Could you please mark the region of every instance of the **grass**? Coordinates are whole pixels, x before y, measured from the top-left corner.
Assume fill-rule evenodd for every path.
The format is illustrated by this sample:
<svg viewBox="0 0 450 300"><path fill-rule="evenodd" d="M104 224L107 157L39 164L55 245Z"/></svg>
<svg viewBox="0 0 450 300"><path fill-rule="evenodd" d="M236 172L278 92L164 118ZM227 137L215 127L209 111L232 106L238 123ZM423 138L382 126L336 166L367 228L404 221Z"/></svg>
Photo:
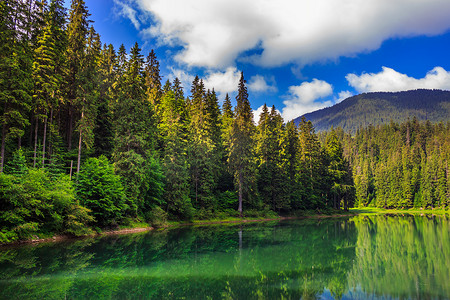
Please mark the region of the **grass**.
<svg viewBox="0 0 450 300"><path fill-rule="evenodd" d="M370 207L363 207L359 208L354 208L350 209L350 213L355 214L361 214L365 215L370 214L403 214L424 215L450 215L450 210L441 208L429 209L414 208L408 209L389 209Z"/></svg>

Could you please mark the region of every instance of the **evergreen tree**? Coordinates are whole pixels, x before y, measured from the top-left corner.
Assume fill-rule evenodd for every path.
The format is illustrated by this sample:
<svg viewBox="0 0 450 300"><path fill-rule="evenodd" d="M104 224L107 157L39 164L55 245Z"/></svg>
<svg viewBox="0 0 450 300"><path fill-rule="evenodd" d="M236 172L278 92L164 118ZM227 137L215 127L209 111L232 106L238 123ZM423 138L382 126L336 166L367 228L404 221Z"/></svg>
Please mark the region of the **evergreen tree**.
<svg viewBox="0 0 450 300"><path fill-rule="evenodd" d="M87 38L89 30L89 22L88 17L90 16L84 0L72 0L69 15L69 20L67 30L67 51L66 55L67 59L66 88L66 92L67 102L66 107L67 117L65 126L68 149L71 150L72 146L72 139L74 123L80 112L77 109L78 104L84 100L79 99L80 95L80 86L84 83L81 81L85 78L79 75L82 69L83 60L85 61Z"/></svg>
<svg viewBox="0 0 450 300"><path fill-rule="evenodd" d="M312 123L302 118L302 119L299 125L300 154L301 152L300 161L300 170L299 181L303 183L306 198L302 198L303 207L311 209L324 206L323 185L326 179L326 173L323 153Z"/></svg>
<svg viewBox="0 0 450 300"><path fill-rule="evenodd" d="M187 139L185 117L187 113L183 91L178 80L175 80L173 89L169 89L165 91L160 104L161 120L158 127L163 142L162 153L165 178L165 183L164 197L166 205L166 210L172 216L178 219L191 219L193 216L193 210L189 194L189 177L187 157Z"/></svg>
<svg viewBox="0 0 450 300"><path fill-rule="evenodd" d="M5 157L5 147L8 139L16 138L20 140L24 133L24 129L29 123L27 115L30 109L32 84L31 77L31 63L32 61L28 38L25 36L27 23L21 18L24 16L23 3L19 1L2 1L0 4L0 73L0 98L1 116L0 120L2 128L1 134L0 167L0 173L3 172Z"/></svg>
<svg viewBox="0 0 450 300"><path fill-rule="evenodd" d="M153 205L146 202L152 197L147 192L154 190L158 190L162 180L159 169L159 162L154 152L155 128L152 105L146 98L144 71L144 60L137 42L130 51L130 59L126 61L121 47L118 54L119 73L124 72L114 84L117 98L113 102L112 108L113 112L114 146L112 157L115 163L116 170L123 178L129 202L130 214L134 215L145 214L145 209ZM157 182L150 180L157 178ZM122 66L126 67L121 71ZM147 174L155 174L150 176Z"/></svg>
<svg viewBox="0 0 450 300"><path fill-rule="evenodd" d="M264 104L258 125L258 131L256 148L258 157L258 190L264 203L270 207L274 211L286 210L290 209L288 183L288 175L282 167L283 160L282 153L282 139L284 128L282 117L276 111L274 105L269 113L267 106Z"/></svg>
<svg viewBox="0 0 450 300"><path fill-rule="evenodd" d="M152 49L147 57L144 71L146 91L148 100L154 105L157 105L160 101L162 94L162 88L161 79L159 65L156 55L153 49Z"/></svg>
<svg viewBox="0 0 450 300"><path fill-rule="evenodd" d="M246 195L247 200L249 203L254 181L253 176L254 172L253 138L255 131L255 126L253 122L253 114L248 97L247 87L246 87L243 73L241 71L241 75L238 87L238 93L236 97L235 118L233 122L231 130L228 160L230 168L234 175L238 188L239 205L238 210L241 216L243 211L243 203L244 195Z"/></svg>
<svg viewBox="0 0 450 300"><path fill-rule="evenodd" d="M62 100L62 94L61 87L63 83L65 40L65 34L64 30L65 22L65 12L62 1L58 0L53 0L50 4L49 9L44 18L43 29L39 31L34 52L33 73L34 90L33 95L33 102L35 121L34 157L32 166L36 166L39 119L44 122L42 141L42 166L44 166L47 152L50 150L50 146L46 149L47 143L52 141L47 139L48 128L53 126L52 122L53 112L57 110ZM56 131L51 127L50 132L56 135ZM56 138L51 136L52 139Z"/></svg>
<svg viewBox="0 0 450 300"><path fill-rule="evenodd" d="M300 151L298 130L293 121L291 121L286 124L286 128L283 133L281 142L281 146L282 168L287 175L287 186L289 190L288 195L291 209L299 209L302 207L300 201L304 195L304 191L303 186L299 179L300 169L300 158L301 154Z"/></svg>
<svg viewBox="0 0 450 300"><path fill-rule="evenodd" d="M112 102L114 98L113 85L115 81L117 63L116 60L116 54L113 45L109 44L108 46L104 45L100 56L99 71L99 83L98 106L98 110L94 132L94 147L96 156L104 155L107 157L111 157L113 145L113 135L112 114L111 110Z"/></svg>
<svg viewBox="0 0 450 300"><path fill-rule="evenodd" d="M81 162L82 145L84 144L87 149L92 148L94 141L94 134L95 122L97 115L97 101L98 97L99 75L97 68L100 58L101 44L99 36L91 26L88 35L86 52L83 58L79 75L79 80L80 84L77 105L81 113L81 117L78 123L78 127L77 129L79 134L77 168L77 173L79 173Z"/></svg>
<svg viewBox="0 0 450 300"><path fill-rule="evenodd" d="M189 117L188 136L189 142L187 150L188 156L188 161L190 165L191 189L191 197L194 207L198 209L202 208L208 213L216 208L214 193L216 186L216 179L217 175L215 171L218 163L216 154L214 149L215 145L211 136L212 130L209 125L208 121L207 100L207 96L204 85L202 80L197 76L192 83L191 93L192 97L188 105L189 113Z"/></svg>
<svg viewBox="0 0 450 300"><path fill-rule="evenodd" d="M328 178L330 187L330 192L334 208L339 210L341 201L342 200L345 211L354 203L354 186L349 165L345 158L343 156L343 148L341 143L338 139L336 133L332 127L330 134L327 137L325 145L325 151L328 162Z"/></svg>

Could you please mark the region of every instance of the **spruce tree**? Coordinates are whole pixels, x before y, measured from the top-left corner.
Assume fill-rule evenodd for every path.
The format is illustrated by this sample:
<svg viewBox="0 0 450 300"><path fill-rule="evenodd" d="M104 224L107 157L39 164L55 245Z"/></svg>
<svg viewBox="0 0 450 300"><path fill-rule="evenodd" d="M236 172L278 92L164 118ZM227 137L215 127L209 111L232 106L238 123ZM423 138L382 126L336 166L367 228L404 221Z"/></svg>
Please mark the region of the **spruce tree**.
<svg viewBox="0 0 450 300"><path fill-rule="evenodd" d="M283 159L282 154L282 144L281 142L284 129L283 120L273 105L269 113L267 106L264 104L258 125L257 144L256 148L258 157L258 190L261 196L263 203L272 208L273 211L288 210L290 206L288 186L288 178L286 173L282 166Z"/></svg>
<svg viewBox="0 0 450 300"><path fill-rule="evenodd" d="M156 199L150 194L152 190L159 190L162 180L159 162L154 151L154 145L156 126L154 121L152 104L148 101L145 88L144 65L144 60L137 42L131 49L129 61L125 60L126 56L121 45L118 54L118 74L123 73L113 85L115 92L115 98L112 102L114 137L114 147L112 155L116 170L124 179L131 215L135 216L145 214L145 210L152 206L152 201Z"/></svg>
<svg viewBox="0 0 450 300"><path fill-rule="evenodd" d="M62 94L61 87L63 83L64 61L63 61L65 49L65 34L64 30L65 22L65 12L62 1L58 0L53 0L50 4L48 12L44 18L44 26L37 38L36 47L34 51L33 74L34 89L33 94L33 104L35 119L35 137L33 166L36 166L37 139L39 120L44 122L42 141L42 167L45 163L49 117L53 116L53 112L57 110L62 100ZM52 126L52 121L50 118L50 126Z"/></svg>
<svg viewBox="0 0 450 300"><path fill-rule="evenodd" d="M99 80L98 103L98 110L97 117L95 121L94 136L94 147L96 156L104 155L110 159L113 146L113 136L112 113L111 109L113 100L114 98L113 85L115 81L117 62L116 61L116 54L113 45L109 44L108 46L104 45L100 56L99 71Z"/></svg>
<svg viewBox="0 0 450 300"><path fill-rule="evenodd" d="M324 206L323 199L324 201L322 186L326 179L326 172L323 160L324 159L320 143L311 122L307 121L303 117L299 125L299 129L300 151L301 155L300 160L300 176L301 176L300 180L303 184L305 191L305 198L302 199L304 207L307 208L313 209Z"/></svg>
<svg viewBox="0 0 450 300"><path fill-rule="evenodd" d="M160 103L160 115L161 119L158 125L159 132L163 143L162 158L166 182L164 191L165 209L173 217L179 219L191 219L193 216L193 210L189 194L189 175L187 157L187 139L185 117L187 113L183 91L179 81L175 80L172 88L165 91Z"/></svg>
<svg viewBox="0 0 450 300"><path fill-rule="evenodd" d="M211 130L208 125L207 100L207 96L204 85L202 80L196 76L192 84L191 93L192 97L189 102L188 108L189 114L188 139L189 139L188 150L188 161L190 165L191 189L191 198L195 208L202 208L209 213L215 209L214 196L216 178L215 169L218 163L215 161L214 144L211 134Z"/></svg>
<svg viewBox="0 0 450 300"><path fill-rule="evenodd" d="M83 78L80 74L82 68L82 64L85 59L87 41L87 37L89 29L89 22L88 17L90 16L84 0L72 0L69 15L69 20L67 30L67 50L66 55L67 59L66 88L66 95L67 99L66 110L67 116L65 124L67 146L70 151L72 147L72 137L74 129L74 124L78 117L81 113L78 109L77 104L81 102L79 98L80 94L80 88Z"/></svg>
<svg viewBox="0 0 450 300"><path fill-rule="evenodd" d="M0 98L1 116L0 121L2 128L1 134L0 167L0 173L3 172L5 157L5 148L7 140L14 138L18 139L20 145L20 140L24 133L24 129L29 124L27 113L29 112L32 98L31 95L32 84L31 75L31 68L32 56L29 50L29 40L25 34L27 24L23 18L24 14L23 3L19 1L2 1L0 5Z"/></svg>
<svg viewBox="0 0 450 300"><path fill-rule="evenodd" d="M246 195L247 200L249 203L254 181L254 169L253 138L255 131L255 126L253 122L253 114L248 97L247 87L246 87L243 73L242 71L238 87L238 93L236 97L235 118L232 125L230 136L230 140L228 161L238 187L238 210L240 215L242 216L244 195Z"/></svg>
<svg viewBox="0 0 450 300"><path fill-rule="evenodd" d="M97 106L99 83L99 74L97 66L98 66L100 58L101 44L99 35L95 31L93 27L90 27L88 35L86 52L81 63L81 68L78 77L80 86L78 88L76 104L79 111L81 111L81 116L77 128L79 136L78 144L77 173L79 173L81 162L81 158L82 146L84 145L86 149L90 149L94 143L94 134L95 122L97 115Z"/></svg>
<svg viewBox="0 0 450 300"><path fill-rule="evenodd" d="M294 122L292 120L286 124L286 128L283 133L281 144L282 158L282 166L283 170L287 173L287 177L289 193L288 197L290 202L291 209L301 209L301 204L299 199L302 199L303 193L304 193L302 183L298 179L298 175L300 172L300 166L299 162L300 158L300 152L298 130Z"/></svg>

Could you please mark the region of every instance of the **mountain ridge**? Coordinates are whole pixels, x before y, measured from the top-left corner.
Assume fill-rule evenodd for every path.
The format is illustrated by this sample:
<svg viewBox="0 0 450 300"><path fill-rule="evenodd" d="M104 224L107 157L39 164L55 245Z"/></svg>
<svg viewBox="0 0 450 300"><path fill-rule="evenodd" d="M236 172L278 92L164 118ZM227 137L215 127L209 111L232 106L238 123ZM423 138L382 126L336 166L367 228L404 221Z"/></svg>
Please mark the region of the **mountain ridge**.
<svg viewBox="0 0 450 300"><path fill-rule="evenodd" d="M332 127L342 127L344 131L355 132L358 128L373 125L385 124L391 121L400 123L416 117L420 121L429 120L433 123L450 120L450 91L438 90L419 89L399 92L379 92L365 93L350 97L335 105L305 114L294 119L295 124L299 123L302 117L310 121L314 124L316 131L322 131L330 129Z"/></svg>

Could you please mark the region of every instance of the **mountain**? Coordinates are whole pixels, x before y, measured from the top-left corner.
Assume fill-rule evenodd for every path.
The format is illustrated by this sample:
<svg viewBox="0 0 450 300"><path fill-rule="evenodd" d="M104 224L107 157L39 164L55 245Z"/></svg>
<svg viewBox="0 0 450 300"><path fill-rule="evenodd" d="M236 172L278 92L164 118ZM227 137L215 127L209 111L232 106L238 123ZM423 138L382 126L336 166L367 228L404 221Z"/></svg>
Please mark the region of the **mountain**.
<svg viewBox="0 0 450 300"><path fill-rule="evenodd" d="M376 125L390 122L391 120L398 123L406 121L415 117L419 120L429 120L434 123L442 121L450 121L450 91L420 89L400 92L383 92L365 93L345 99L345 100L333 106L312 112L294 119L294 123L298 124L303 116L314 124L316 131L326 130L332 127L342 127L345 131L354 132L360 127L365 127L371 124Z"/></svg>

